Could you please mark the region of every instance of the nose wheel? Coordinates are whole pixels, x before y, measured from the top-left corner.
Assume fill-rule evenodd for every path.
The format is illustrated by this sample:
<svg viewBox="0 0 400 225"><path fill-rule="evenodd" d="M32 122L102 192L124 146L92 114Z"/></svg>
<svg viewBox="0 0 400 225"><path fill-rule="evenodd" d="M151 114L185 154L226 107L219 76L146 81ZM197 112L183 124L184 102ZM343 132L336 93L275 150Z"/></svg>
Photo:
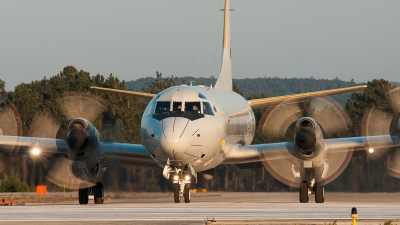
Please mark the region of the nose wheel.
<svg viewBox="0 0 400 225"><path fill-rule="evenodd" d="M174 190L174 202L176 203L180 203L180 199L183 197L185 203L190 203L190 189L189 185L182 184L184 185L177 185Z"/></svg>

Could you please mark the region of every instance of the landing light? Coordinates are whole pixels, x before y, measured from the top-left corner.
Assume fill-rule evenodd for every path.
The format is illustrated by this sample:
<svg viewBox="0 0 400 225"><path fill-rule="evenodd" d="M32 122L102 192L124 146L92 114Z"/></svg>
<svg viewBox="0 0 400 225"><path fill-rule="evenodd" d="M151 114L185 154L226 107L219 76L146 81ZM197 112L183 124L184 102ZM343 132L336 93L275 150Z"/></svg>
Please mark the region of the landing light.
<svg viewBox="0 0 400 225"><path fill-rule="evenodd" d="M176 175L172 178L176 181L179 180L179 176L177 175Z"/></svg>
<svg viewBox="0 0 400 225"><path fill-rule="evenodd" d="M41 152L42 151L38 148L36 147L32 149L31 152L32 154L36 156L40 154Z"/></svg>
<svg viewBox="0 0 400 225"><path fill-rule="evenodd" d="M185 180L189 181L190 179L190 175L186 175L185 178Z"/></svg>
<svg viewBox="0 0 400 225"><path fill-rule="evenodd" d="M373 153L374 151L374 149L373 148L369 148L369 153Z"/></svg>

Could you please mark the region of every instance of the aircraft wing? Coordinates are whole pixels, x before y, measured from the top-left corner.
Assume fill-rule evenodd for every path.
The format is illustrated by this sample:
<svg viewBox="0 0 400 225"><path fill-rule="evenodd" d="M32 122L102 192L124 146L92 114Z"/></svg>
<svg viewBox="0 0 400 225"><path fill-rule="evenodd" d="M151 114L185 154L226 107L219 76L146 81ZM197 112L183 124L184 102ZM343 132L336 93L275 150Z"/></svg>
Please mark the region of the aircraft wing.
<svg viewBox="0 0 400 225"><path fill-rule="evenodd" d="M67 141L62 139L44 138L0 135L0 152L11 154L30 154L32 149L36 148L40 150L40 154L46 155L51 157L57 154L68 155L69 147ZM101 142L95 151L99 154L99 159L112 160L117 163L147 166L159 166L148 153L143 145L122 143L105 142Z"/></svg>
<svg viewBox="0 0 400 225"><path fill-rule="evenodd" d="M297 94L288 95L268 98L258 99L249 100L248 102L252 109L255 109L268 107L272 105L280 103L286 101L284 102L290 103L303 101L312 98L342 93L360 90L364 89L368 86L364 85L361 85L363 86L358 86L343 88L312 92Z"/></svg>
<svg viewBox="0 0 400 225"><path fill-rule="evenodd" d="M137 144L118 143L108 142L103 142L101 145L101 156L107 160L114 160L118 163L135 165L146 166L159 167L159 166L147 151L143 145Z"/></svg>
<svg viewBox="0 0 400 225"><path fill-rule="evenodd" d="M141 98L147 99L151 99L155 97L157 95L155 94L140 92L136 92L124 90L114 89L108 88L96 87L92 86L91 89L99 91L101 91L113 93L127 95L129 95Z"/></svg>
<svg viewBox="0 0 400 225"><path fill-rule="evenodd" d="M237 145L235 146L225 154L225 164L238 164L263 161L264 160L268 160L289 159L294 157L292 154L294 147L294 142L282 142L278 143L272 143L243 146ZM374 152L370 154L380 155L388 149L393 149L399 146L398 144L398 137L395 135L379 135L381 136L357 137L342 138L330 139L325 139L325 150L330 153L347 152L350 148L352 152L363 151L368 151L371 147Z"/></svg>
<svg viewBox="0 0 400 225"><path fill-rule="evenodd" d="M44 138L27 137L19 136L12 136L0 135L0 152L11 154L25 154L32 150L36 148L40 149L41 153L49 154L54 154L58 153L63 154L68 154L68 145L66 141L62 139Z"/></svg>
<svg viewBox="0 0 400 225"><path fill-rule="evenodd" d="M244 169L248 168L265 167L271 175L281 182L293 187L299 187L301 182L307 179L306 168L313 168L314 173L318 175L317 181L320 181L326 184L332 181L344 171L348 164L352 156L358 156L354 152L367 152L368 156L372 158L382 156L389 150L396 148L398 139L397 136L392 136L386 135L384 136L358 137L331 139L324 140L324 147L321 152L314 156L308 158L299 154L298 148L294 142L288 142L242 146L236 146L224 155L226 156L224 163L229 164L235 164L240 168ZM397 169L392 169L393 173L397 173ZM373 151L367 151L371 148L375 149Z"/></svg>

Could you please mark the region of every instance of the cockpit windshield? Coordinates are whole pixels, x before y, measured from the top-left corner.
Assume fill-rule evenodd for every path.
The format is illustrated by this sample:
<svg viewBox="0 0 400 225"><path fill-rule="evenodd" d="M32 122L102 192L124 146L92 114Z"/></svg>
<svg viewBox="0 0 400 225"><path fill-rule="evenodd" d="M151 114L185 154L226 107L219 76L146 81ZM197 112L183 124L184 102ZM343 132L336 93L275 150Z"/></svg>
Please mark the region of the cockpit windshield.
<svg viewBox="0 0 400 225"><path fill-rule="evenodd" d="M170 110L171 102L167 101L158 101L156 105L155 113L158 114L156 113L160 113L169 112Z"/></svg>
<svg viewBox="0 0 400 225"><path fill-rule="evenodd" d="M165 117L178 116L178 115L186 117L185 115L188 115L190 117L204 117L204 115L209 115L214 116L214 114L211 106L209 102L193 101L195 102L185 102L158 101L155 108L154 115L158 115L162 114L163 119Z"/></svg>
<svg viewBox="0 0 400 225"><path fill-rule="evenodd" d="M209 102L203 102L203 112L204 114L214 116L214 115L213 111Z"/></svg>
<svg viewBox="0 0 400 225"><path fill-rule="evenodd" d="M194 113L201 113L201 106L200 102L185 102L185 112Z"/></svg>
<svg viewBox="0 0 400 225"><path fill-rule="evenodd" d="M173 110L171 111L177 112L181 112L182 110L182 102L173 102Z"/></svg>

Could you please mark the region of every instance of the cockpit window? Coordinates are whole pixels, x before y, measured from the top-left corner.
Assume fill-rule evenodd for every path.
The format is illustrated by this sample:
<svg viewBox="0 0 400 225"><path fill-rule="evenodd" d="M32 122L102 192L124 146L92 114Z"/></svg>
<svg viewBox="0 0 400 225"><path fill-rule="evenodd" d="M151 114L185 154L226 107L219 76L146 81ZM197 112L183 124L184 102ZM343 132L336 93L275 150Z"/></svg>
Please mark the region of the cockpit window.
<svg viewBox="0 0 400 225"><path fill-rule="evenodd" d="M173 111L175 112L182 111L182 102L173 102Z"/></svg>
<svg viewBox="0 0 400 225"><path fill-rule="evenodd" d="M209 102L203 102L203 113L207 115L211 115L214 116L214 114L212 110L211 105L210 106Z"/></svg>
<svg viewBox="0 0 400 225"><path fill-rule="evenodd" d="M200 102L185 102L185 110L186 112L197 113L201 113L201 109L200 105L201 106Z"/></svg>
<svg viewBox="0 0 400 225"><path fill-rule="evenodd" d="M170 110L170 108L171 102L167 101L159 101L158 103L157 101L155 113L160 113L169 112Z"/></svg>

